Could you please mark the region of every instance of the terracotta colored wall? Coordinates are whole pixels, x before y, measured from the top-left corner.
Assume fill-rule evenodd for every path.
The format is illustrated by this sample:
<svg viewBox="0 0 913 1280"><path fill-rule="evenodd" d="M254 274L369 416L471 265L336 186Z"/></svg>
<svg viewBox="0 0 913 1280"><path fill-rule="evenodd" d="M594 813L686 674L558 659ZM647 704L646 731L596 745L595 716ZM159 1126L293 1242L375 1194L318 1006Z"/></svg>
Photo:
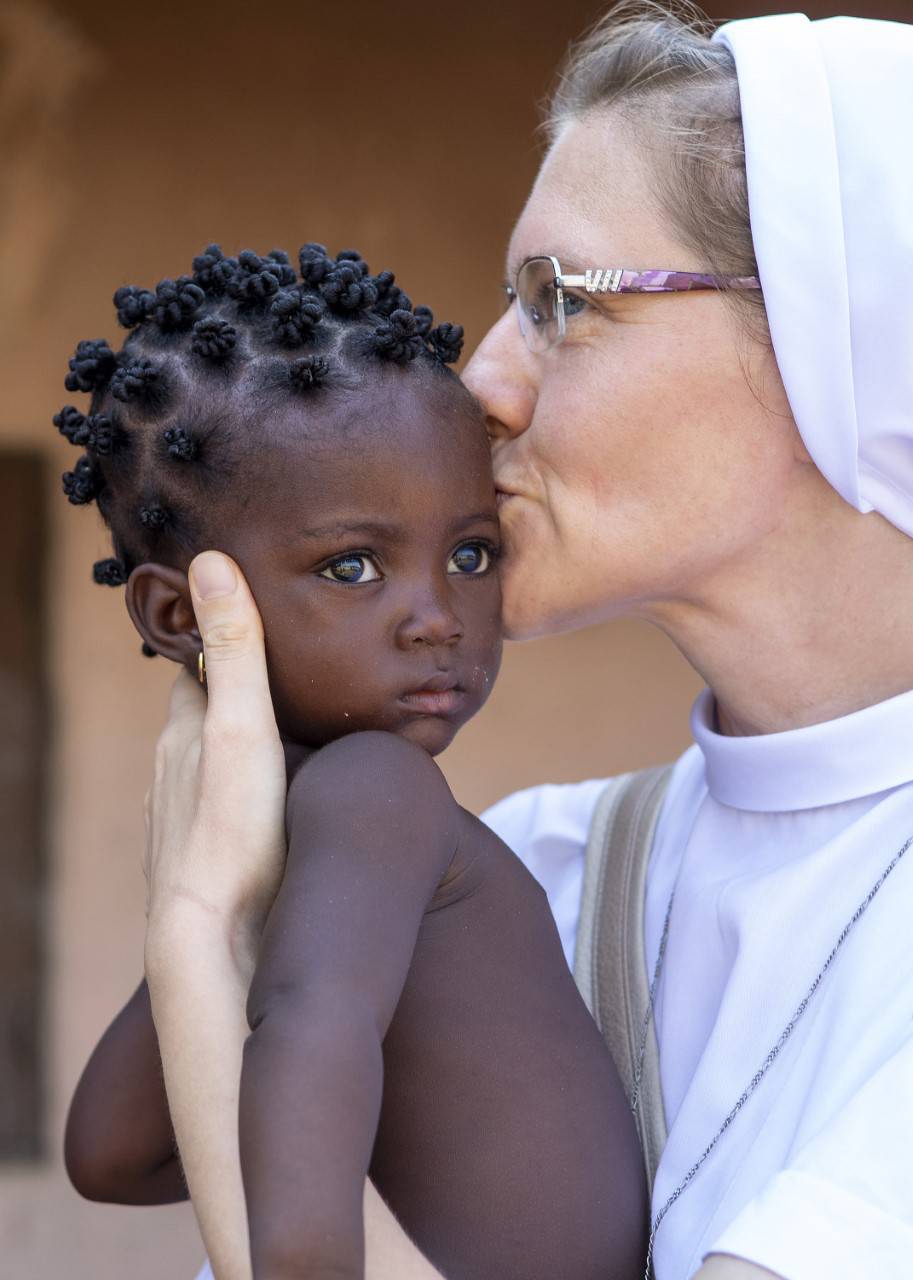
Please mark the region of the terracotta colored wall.
<svg viewBox="0 0 913 1280"><path fill-rule="evenodd" d="M48 768L53 796L48 913L49 1008L46 1031L51 1162L33 1168L0 1166L0 1274L39 1280L153 1280L190 1275L200 1251L187 1209L139 1211L88 1206L68 1190L57 1153L65 1103L97 1034L140 976L143 912L141 803L173 670L142 659L119 593L90 584L90 563L109 552L95 512L67 507L55 477L74 457L49 424L64 399L62 376L76 338L114 333L110 292L125 280L149 283L187 268L191 255L212 238L231 248L296 246L305 238L361 247L374 265L395 267L412 294L465 323L472 342L497 313L503 248L536 166L535 109L562 48L601 8L583 1L442 5L209 2L119 6L108 0L69 0L56 17L37 0L0 3L0 147L5 185L0 200L0 325L4 370L0 441L40 449L53 463L48 655L54 737ZM462 735L444 762L458 794L473 807L533 782L600 775L674 757L688 742L687 711L700 682L661 635L640 626L622 624L511 650L489 710Z"/></svg>

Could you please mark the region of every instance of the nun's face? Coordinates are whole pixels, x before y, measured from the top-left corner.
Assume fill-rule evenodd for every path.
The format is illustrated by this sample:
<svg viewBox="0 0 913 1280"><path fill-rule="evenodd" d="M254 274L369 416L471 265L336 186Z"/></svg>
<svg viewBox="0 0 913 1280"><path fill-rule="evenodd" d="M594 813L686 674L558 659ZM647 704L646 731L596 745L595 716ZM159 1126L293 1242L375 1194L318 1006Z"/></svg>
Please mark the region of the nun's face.
<svg viewBox="0 0 913 1280"><path fill-rule="evenodd" d="M727 300L713 292L599 296L569 317L564 342L541 353L530 353L518 329L515 302L487 334L463 375L488 412L506 553L503 576L505 627L513 639L571 629L624 614L668 622L668 610L709 595L716 574L751 556L781 517L796 463L804 454L771 352L750 342ZM555 255L566 273L601 268L708 270L669 232L638 145L611 113L568 124L547 157L510 243L507 279L514 284L518 267L530 256Z"/></svg>

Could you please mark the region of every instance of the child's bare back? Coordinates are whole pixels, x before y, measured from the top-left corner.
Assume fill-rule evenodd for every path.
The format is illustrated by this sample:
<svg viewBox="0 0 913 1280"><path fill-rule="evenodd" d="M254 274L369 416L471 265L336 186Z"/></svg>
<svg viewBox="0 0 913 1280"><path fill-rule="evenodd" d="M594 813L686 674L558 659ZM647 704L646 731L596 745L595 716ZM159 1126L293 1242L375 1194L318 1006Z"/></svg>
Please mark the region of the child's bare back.
<svg viewBox="0 0 913 1280"><path fill-rule="evenodd" d="M315 1275L361 1276L361 1193L366 1169L414 1241L444 1275L461 1280L636 1277L642 1264L647 1210L636 1134L614 1066L568 970L544 892L504 843L456 803L437 767L424 751L393 735L362 732L317 752L296 777L289 795L289 866L266 933L249 1005L252 1033L245 1056L241 1103L242 1163L251 1219L255 1274L273 1275L284 1258L307 1259Z"/></svg>

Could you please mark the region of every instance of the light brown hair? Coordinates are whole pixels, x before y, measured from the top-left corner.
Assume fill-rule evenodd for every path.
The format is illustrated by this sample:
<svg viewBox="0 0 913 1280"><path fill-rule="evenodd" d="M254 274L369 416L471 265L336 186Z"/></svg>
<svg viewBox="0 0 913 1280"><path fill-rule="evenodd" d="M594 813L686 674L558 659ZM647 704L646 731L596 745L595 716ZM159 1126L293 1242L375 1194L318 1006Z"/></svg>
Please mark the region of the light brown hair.
<svg viewBox="0 0 913 1280"><path fill-rule="evenodd" d="M659 204L683 244L696 251L706 271L722 275L750 276L758 274L750 225L739 92L734 60L726 47L710 40L715 24L687 0L621 0L569 51L547 110L545 126L548 138L554 140L565 124L594 112L617 111L649 157ZM769 343L763 297L757 292L733 292L728 296L740 309L752 336ZM630 267L675 267L665 263L630 263Z"/></svg>

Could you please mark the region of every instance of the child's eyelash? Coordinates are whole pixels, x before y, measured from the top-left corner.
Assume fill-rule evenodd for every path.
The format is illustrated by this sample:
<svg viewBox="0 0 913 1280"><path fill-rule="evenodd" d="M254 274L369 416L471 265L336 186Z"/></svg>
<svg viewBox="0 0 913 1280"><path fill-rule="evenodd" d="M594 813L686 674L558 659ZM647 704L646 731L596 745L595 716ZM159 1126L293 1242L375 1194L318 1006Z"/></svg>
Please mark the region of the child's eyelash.
<svg viewBox="0 0 913 1280"><path fill-rule="evenodd" d="M484 547L488 553L492 562L499 560L502 554L502 550L501 546L485 539L480 539L476 538L460 544L460 546L471 545Z"/></svg>

